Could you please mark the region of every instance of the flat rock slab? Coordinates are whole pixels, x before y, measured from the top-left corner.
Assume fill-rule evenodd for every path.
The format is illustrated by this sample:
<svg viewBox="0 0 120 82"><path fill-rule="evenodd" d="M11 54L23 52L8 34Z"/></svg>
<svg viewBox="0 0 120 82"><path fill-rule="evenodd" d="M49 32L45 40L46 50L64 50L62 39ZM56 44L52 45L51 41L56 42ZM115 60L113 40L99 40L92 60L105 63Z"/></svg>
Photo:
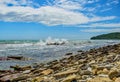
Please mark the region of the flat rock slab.
<svg viewBox="0 0 120 82"><path fill-rule="evenodd" d="M77 70L70 69L70 70L65 71L58 73L53 76L58 77L62 77L62 76L71 74L76 73L79 71Z"/></svg>
<svg viewBox="0 0 120 82"><path fill-rule="evenodd" d="M114 82L107 77L96 77L92 79L87 81L88 82Z"/></svg>

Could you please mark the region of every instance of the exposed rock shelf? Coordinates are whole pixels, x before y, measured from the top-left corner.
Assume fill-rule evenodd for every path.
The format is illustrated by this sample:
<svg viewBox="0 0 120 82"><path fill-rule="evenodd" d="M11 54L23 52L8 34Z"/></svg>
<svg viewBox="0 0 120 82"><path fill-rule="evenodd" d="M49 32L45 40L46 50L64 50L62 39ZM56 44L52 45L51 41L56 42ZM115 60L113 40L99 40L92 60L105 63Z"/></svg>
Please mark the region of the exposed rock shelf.
<svg viewBox="0 0 120 82"><path fill-rule="evenodd" d="M34 65L35 66L22 66L24 67L17 66L13 66L11 67L15 70L14 71L8 70L1 70L0 73L0 82L120 82L120 44L114 44L116 45L111 45L104 47L103 47L96 49L92 49L88 51L84 52L83 51L75 55L71 55L70 53L70 57L67 57L60 60L55 60L51 62L44 64L43 63Z"/></svg>

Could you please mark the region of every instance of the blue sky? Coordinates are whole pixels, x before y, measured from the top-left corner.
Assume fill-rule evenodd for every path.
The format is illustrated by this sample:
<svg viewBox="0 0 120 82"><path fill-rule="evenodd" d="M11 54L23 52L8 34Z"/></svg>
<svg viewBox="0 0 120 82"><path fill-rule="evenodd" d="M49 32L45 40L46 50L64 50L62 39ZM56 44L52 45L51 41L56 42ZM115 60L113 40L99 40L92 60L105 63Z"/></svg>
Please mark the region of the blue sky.
<svg viewBox="0 0 120 82"><path fill-rule="evenodd" d="M115 32L120 32L120 1L118 0L0 0L0 39L44 39L50 36L56 38L78 39L88 39L93 36L106 33Z"/></svg>

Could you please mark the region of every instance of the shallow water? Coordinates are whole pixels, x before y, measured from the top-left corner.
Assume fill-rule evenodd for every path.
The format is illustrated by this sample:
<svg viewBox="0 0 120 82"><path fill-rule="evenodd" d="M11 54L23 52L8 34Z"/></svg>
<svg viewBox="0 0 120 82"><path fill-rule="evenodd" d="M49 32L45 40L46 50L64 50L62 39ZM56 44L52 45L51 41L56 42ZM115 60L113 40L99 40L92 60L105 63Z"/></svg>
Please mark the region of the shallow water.
<svg viewBox="0 0 120 82"><path fill-rule="evenodd" d="M96 48L108 45L112 45L115 44L120 43L120 41L118 40L94 40L96 41L92 40L72 40L67 42L66 44L62 45L46 45L45 42L41 42L37 40L27 40L23 41L16 40L12 41L0 41L0 57L3 57L13 55L18 55L26 57L29 57L33 59L29 61L12 61L14 60L6 61L0 61L0 69L9 69L9 66L18 64L19 65L30 65L36 62L40 62L43 63L48 62L53 60L58 59L65 57L65 53L70 52L77 53L78 50L84 50L84 51L88 50L92 48Z"/></svg>

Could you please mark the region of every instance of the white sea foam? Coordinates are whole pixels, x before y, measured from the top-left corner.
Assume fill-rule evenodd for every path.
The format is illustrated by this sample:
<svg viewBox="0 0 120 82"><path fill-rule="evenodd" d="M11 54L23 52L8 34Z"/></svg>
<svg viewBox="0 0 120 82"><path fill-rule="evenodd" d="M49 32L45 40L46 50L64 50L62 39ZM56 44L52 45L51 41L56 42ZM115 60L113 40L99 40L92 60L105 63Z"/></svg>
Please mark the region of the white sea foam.
<svg viewBox="0 0 120 82"><path fill-rule="evenodd" d="M60 45L68 43L68 40L66 39L53 39L50 37L48 37L45 41L41 40L37 43L34 45L43 45L41 46L46 45Z"/></svg>

